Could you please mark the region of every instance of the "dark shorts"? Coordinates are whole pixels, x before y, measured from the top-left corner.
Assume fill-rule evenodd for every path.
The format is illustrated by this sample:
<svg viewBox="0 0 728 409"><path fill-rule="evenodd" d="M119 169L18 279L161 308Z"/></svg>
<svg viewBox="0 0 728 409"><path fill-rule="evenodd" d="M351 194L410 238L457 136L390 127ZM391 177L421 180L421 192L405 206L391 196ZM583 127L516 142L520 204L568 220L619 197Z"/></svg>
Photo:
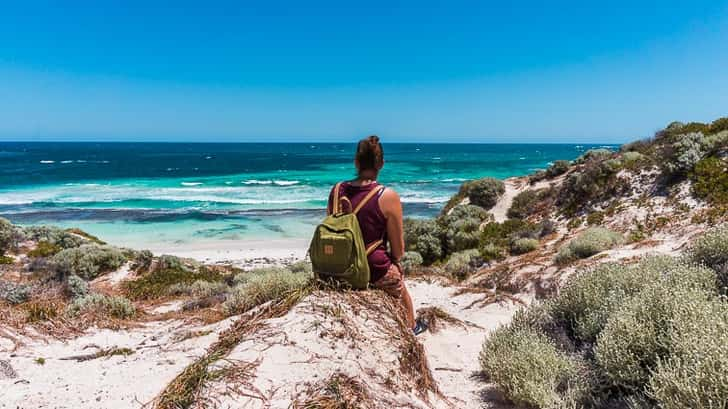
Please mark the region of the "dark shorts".
<svg viewBox="0 0 728 409"><path fill-rule="evenodd" d="M371 284L371 287L379 289L396 298L400 298L404 287L403 277L403 273L398 265L392 264L385 275L375 282Z"/></svg>

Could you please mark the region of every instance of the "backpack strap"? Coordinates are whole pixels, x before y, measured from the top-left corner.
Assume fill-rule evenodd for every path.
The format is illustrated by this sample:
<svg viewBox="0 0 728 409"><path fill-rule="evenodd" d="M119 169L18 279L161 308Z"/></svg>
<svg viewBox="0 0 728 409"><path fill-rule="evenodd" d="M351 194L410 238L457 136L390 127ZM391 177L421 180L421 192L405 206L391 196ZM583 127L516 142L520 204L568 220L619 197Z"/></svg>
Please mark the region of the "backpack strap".
<svg viewBox="0 0 728 409"><path fill-rule="evenodd" d="M376 195L383 193L384 189L387 189L383 186L382 186L377 189L374 189L367 194L357 206L353 211L354 214L357 214L366 203Z"/></svg>
<svg viewBox="0 0 728 409"><path fill-rule="evenodd" d="M377 240L371 244L366 248L366 253L367 257L369 255L378 247L384 242L383 239L378 239L380 240Z"/></svg>
<svg viewBox="0 0 728 409"><path fill-rule="evenodd" d="M333 202L331 212L333 214L337 214L341 212L340 193L340 188L342 184L342 182L340 182L335 185L333 192Z"/></svg>

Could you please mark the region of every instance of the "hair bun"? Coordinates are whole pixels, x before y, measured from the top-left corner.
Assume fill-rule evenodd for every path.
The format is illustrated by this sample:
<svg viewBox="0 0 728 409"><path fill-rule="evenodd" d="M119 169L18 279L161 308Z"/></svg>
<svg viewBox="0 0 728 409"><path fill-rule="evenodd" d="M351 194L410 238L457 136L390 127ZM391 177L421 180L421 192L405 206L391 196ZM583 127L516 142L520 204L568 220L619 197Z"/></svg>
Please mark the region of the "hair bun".
<svg viewBox="0 0 728 409"><path fill-rule="evenodd" d="M379 137L375 135L369 136L369 139L370 144L374 145L379 144Z"/></svg>

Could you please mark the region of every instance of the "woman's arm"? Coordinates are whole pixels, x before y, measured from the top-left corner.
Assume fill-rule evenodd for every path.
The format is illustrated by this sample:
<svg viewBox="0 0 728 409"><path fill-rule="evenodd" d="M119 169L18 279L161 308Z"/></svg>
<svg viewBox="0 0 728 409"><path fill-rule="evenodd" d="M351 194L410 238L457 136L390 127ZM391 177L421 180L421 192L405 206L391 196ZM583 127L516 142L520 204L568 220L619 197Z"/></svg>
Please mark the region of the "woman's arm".
<svg viewBox="0 0 728 409"><path fill-rule="evenodd" d="M387 221L387 234L390 244L390 253L393 261L398 262L404 254L403 214L400 197L394 190L387 188L383 193L379 201L379 206Z"/></svg>

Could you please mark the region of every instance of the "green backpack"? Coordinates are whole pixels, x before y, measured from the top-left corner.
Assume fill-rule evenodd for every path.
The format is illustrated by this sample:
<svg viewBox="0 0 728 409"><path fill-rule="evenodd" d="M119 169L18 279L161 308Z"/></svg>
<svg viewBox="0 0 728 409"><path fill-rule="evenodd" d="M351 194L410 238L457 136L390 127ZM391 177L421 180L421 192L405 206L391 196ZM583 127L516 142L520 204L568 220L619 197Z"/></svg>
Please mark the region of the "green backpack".
<svg viewBox="0 0 728 409"><path fill-rule="evenodd" d="M365 245L357 217L358 211L373 197L383 191L384 187L377 188L368 193L351 213L345 213L342 209L342 201L350 201L345 197L339 197L341 182L334 187L332 214L328 216L317 226L310 245L309 252L314 272L321 278L330 278L347 283L354 289L367 289L370 279L370 273L367 256L384 241L378 240L368 246Z"/></svg>

